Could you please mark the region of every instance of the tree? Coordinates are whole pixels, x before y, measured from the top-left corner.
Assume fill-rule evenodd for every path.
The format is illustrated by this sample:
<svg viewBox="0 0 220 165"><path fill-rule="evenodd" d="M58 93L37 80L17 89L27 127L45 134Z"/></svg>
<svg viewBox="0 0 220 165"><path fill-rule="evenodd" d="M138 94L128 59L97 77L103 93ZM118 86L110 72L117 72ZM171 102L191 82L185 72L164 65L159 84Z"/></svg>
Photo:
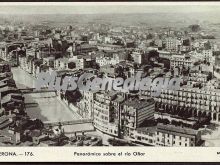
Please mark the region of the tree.
<svg viewBox="0 0 220 165"><path fill-rule="evenodd" d="M62 40L62 45L61 49L63 54L65 54L67 49L69 48L69 45L67 41L65 39L63 42Z"/></svg>
<svg viewBox="0 0 220 165"><path fill-rule="evenodd" d="M74 103L80 100L82 96L80 92L79 91L79 90L72 91L68 90L67 90L65 94L65 98L66 98L68 102L73 103Z"/></svg>
<svg viewBox="0 0 220 165"><path fill-rule="evenodd" d="M127 54L127 60L130 61L134 61L134 60L130 52Z"/></svg>
<svg viewBox="0 0 220 165"><path fill-rule="evenodd" d="M194 63L194 66L197 66L201 64L199 63L201 62L197 61Z"/></svg>
<svg viewBox="0 0 220 165"><path fill-rule="evenodd" d="M147 119L143 121L140 126L142 127L146 127L155 126L156 124L155 120L147 120Z"/></svg>
<svg viewBox="0 0 220 165"><path fill-rule="evenodd" d="M173 120L171 122L172 125L179 126L181 125L181 123L177 121Z"/></svg>
<svg viewBox="0 0 220 165"><path fill-rule="evenodd" d="M92 68L95 69L99 70L100 68L99 64L95 62L92 64Z"/></svg>
<svg viewBox="0 0 220 165"><path fill-rule="evenodd" d="M158 60L159 56L159 53L155 50L151 50L150 52L149 50L148 57L149 61L153 61Z"/></svg>
<svg viewBox="0 0 220 165"><path fill-rule="evenodd" d="M186 109L182 107L178 113L179 118L180 117L184 117L184 109Z"/></svg>
<svg viewBox="0 0 220 165"><path fill-rule="evenodd" d="M169 60L165 58L159 58L158 60L162 62L164 65L164 66L167 70L170 69L170 60Z"/></svg>
<svg viewBox="0 0 220 165"><path fill-rule="evenodd" d="M168 119L164 119L163 122L163 123L167 125L168 124L170 124L170 121Z"/></svg>
<svg viewBox="0 0 220 165"><path fill-rule="evenodd" d="M209 72L207 77L207 81L210 81L213 77L212 72Z"/></svg>
<svg viewBox="0 0 220 165"><path fill-rule="evenodd" d="M192 32L199 32L197 31L201 30L200 26L196 24L192 25L190 25L189 28Z"/></svg>
<svg viewBox="0 0 220 165"><path fill-rule="evenodd" d="M115 69L115 74L116 72L117 76L123 77L124 75L124 71L122 67L123 66L117 66Z"/></svg>

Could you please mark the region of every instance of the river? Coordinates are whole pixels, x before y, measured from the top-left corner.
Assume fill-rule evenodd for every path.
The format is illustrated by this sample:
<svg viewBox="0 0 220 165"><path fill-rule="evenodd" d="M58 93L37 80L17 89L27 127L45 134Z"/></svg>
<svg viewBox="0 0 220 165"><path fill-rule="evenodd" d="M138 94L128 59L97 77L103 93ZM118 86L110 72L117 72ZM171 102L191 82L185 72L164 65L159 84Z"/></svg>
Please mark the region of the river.
<svg viewBox="0 0 220 165"><path fill-rule="evenodd" d="M70 110L67 106L57 99L55 93L37 93L33 94L26 94L25 97L25 103L37 103L38 105L39 106L25 108L29 116L33 118L37 118L43 121L63 121L76 120L80 118L80 117L77 113ZM33 87L34 87L35 79L30 74L19 68L12 68L13 76L18 88Z"/></svg>

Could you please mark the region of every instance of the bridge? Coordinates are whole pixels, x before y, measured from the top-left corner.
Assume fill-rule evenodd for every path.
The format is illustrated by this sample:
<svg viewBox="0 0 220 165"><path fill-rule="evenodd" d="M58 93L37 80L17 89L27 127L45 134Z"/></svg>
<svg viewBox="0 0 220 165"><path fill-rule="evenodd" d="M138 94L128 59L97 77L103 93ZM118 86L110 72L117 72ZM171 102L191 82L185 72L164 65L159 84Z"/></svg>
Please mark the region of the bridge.
<svg viewBox="0 0 220 165"><path fill-rule="evenodd" d="M46 88L41 88L40 90L36 90L36 88L18 88L23 94L36 93L43 93L52 92L56 92L56 90L55 89L51 90L50 90Z"/></svg>
<svg viewBox="0 0 220 165"><path fill-rule="evenodd" d="M59 122L46 122L48 121L44 122L44 126L47 127L52 126L56 126L63 125L61 126L66 125L74 125L79 124L92 123L93 120L91 119L82 119L78 120L67 121Z"/></svg>
<svg viewBox="0 0 220 165"><path fill-rule="evenodd" d="M28 108L34 107L38 107L38 103L34 102L29 102L31 103L25 103L25 107Z"/></svg>
<svg viewBox="0 0 220 165"><path fill-rule="evenodd" d="M83 133L94 132L95 131L94 127L93 129L86 130L76 131L69 132L65 132L64 131L65 135L70 135L74 134Z"/></svg>

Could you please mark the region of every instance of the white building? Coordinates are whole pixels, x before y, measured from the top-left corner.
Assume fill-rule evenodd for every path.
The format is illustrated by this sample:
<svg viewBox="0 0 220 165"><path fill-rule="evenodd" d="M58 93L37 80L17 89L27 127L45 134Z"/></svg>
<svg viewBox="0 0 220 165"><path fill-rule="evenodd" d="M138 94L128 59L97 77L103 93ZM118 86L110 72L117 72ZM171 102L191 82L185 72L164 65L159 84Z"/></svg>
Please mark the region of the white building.
<svg viewBox="0 0 220 165"><path fill-rule="evenodd" d="M56 59L54 65L55 68L59 70L67 70L68 68L69 59L67 58L58 58L60 59Z"/></svg>
<svg viewBox="0 0 220 165"><path fill-rule="evenodd" d="M191 56L186 56L185 54L183 55L172 55L170 62L171 68L173 68L177 67L182 68L184 67L189 68L193 66L193 62L191 58L189 57Z"/></svg>
<svg viewBox="0 0 220 165"><path fill-rule="evenodd" d="M100 65L98 66L111 65L115 65L119 63L120 61L119 57L118 56L112 57L114 58L108 57L100 56L102 57L96 57L96 63Z"/></svg>
<svg viewBox="0 0 220 165"><path fill-rule="evenodd" d="M142 64L142 56L141 52L139 52L135 51L134 53L133 51L131 55L135 63Z"/></svg>

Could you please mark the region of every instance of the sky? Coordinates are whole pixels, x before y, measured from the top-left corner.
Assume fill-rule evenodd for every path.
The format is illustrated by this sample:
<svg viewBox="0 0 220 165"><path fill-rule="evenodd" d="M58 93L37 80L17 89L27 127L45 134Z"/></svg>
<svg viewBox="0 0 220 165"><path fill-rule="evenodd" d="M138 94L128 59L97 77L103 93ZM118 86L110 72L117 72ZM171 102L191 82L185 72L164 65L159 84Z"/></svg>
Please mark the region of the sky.
<svg viewBox="0 0 220 165"><path fill-rule="evenodd" d="M195 13L202 12L200 13L209 12L215 12L220 13L220 3L214 2L216 3L201 3L203 2L197 3L192 3L186 2L182 3L176 2L172 2L148 3L141 2L139 3L135 2L125 3L109 3L111 2L106 3L102 2L102 3L98 2L92 3L59 3L61 2L55 3L50 3L6 3L0 4L0 14L98 14L121 13L159 13L157 12L164 13L188 13L197 12Z"/></svg>

